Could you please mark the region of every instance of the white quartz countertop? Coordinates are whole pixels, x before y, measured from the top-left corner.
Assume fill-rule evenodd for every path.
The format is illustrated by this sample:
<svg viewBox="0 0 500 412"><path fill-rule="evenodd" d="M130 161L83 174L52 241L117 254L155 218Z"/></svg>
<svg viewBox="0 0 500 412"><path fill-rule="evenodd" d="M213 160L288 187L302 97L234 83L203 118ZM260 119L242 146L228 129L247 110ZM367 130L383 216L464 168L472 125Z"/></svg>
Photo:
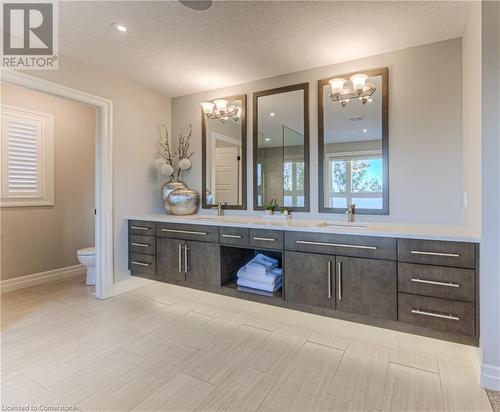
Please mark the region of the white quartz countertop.
<svg viewBox="0 0 500 412"><path fill-rule="evenodd" d="M457 225L414 224L355 222L350 223L332 220L293 218L287 221L278 219L274 220L265 219L261 216L249 215L235 215L219 216L198 214L187 216L177 216L161 214L130 215L125 219L171 223L178 223L217 226L240 227L264 229L271 229L289 231L298 231L324 233L357 235L417 239L470 242L480 243L480 234L473 229Z"/></svg>

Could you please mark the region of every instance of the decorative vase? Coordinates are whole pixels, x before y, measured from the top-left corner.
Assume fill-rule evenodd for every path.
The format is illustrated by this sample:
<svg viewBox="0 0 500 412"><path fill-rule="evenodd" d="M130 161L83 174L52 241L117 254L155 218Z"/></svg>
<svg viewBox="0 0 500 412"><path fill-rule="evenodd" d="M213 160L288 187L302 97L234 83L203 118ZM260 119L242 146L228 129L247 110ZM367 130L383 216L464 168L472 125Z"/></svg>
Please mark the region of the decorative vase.
<svg viewBox="0 0 500 412"><path fill-rule="evenodd" d="M168 200L168 196L174 191L180 189L187 189L187 187L183 182L177 181L170 181L165 183L162 187L161 192L164 208L167 214L174 214L171 208L171 206Z"/></svg>
<svg viewBox="0 0 500 412"><path fill-rule="evenodd" d="M265 214L268 215L273 215L274 211L270 209L265 209Z"/></svg>
<svg viewBox="0 0 500 412"><path fill-rule="evenodd" d="M166 203L168 203L169 207L170 213L176 215L189 215L194 214L197 210L199 206L199 196L197 192L186 187L187 188L181 188L174 190L168 195Z"/></svg>

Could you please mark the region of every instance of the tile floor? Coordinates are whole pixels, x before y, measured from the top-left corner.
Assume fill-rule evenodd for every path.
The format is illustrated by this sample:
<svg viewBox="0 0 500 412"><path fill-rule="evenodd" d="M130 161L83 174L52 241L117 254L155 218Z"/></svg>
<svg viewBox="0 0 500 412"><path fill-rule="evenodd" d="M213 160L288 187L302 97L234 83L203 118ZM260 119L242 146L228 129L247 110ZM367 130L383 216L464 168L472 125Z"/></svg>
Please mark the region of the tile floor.
<svg viewBox="0 0 500 412"><path fill-rule="evenodd" d="M466 346L303 313L160 283L154 283L108 300L98 302L80 281L69 281L21 290L2 295L1 364L2 404L10 406L44 405L91 411L217 410L240 411L492 411L486 393L479 387L470 357L471 349Z"/></svg>

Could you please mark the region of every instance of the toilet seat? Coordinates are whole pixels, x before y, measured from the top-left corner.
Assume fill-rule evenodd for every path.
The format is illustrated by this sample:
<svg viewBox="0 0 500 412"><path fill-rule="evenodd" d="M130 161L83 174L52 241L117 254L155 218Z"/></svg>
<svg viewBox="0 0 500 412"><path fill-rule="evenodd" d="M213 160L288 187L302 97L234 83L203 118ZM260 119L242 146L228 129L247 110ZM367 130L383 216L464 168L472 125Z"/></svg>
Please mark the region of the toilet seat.
<svg viewBox="0 0 500 412"><path fill-rule="evenodd" d="M95 247L90 247L86 248L80 249L77 251L77 255L80 256L91 256L95 255Z"/></svg>

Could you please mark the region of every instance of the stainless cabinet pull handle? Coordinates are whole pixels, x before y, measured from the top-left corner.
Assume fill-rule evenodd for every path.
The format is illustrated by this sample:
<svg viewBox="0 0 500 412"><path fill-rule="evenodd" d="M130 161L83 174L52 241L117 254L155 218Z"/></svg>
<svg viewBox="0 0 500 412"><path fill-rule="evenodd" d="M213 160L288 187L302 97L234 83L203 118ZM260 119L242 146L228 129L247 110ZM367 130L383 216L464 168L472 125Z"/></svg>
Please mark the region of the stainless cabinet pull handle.
<svg viewBox="0 0 500 412"><path fill-rule="evenodd" d="M139 266L143 266L147 267L151 264L148 263L145 263L136 261L132 261L131 264Z"/></svg>
<svg viewBox="0 0 500 412"><path fill-rule="evenodd" d="M183 247L180 243L178 246L178 271L181 272L182 272L182 249Z"/></svg>
<svg viewBox="0 0 500 412"><path fill-rule="evenodd" d="M411 250L410 254L425 255L435 256L452 257L460 257L460 254L454 253L450 253L432 252L415 250Z"/></svg>
<svg viewBox="0 0 500 412"><path fill-rule="evenodd" d="M435 313L425 311L418 309L412 309L411 312L415 314L421 315L434 317L457 321L461 319L459 317L452 314L446 315Z"/></svg>
<svg viewBox="0 0 500 412"><path fill-rule="evenodd" d="M244 236L239 235L223 234L220 236L227 238L231 238L240 239Z"/></svg>
<svg viewBox="0 0 500 412"><path fill-rule="evenodd" d="M412 278L411 281L417 283L431 284L433 285L444 286L449 287L458 288L462 285L456 283L450 282L444 282L428 280L417 278Z"/></svg>
<svg viewBox="0 0 500 412"><path fill-rule="evenodd" d="M190 268L189 269L188 254L189 248L186 244L184 247L184 272L186 273L188 272Z"/></svg>
<svg viewBox="0 0 500 412"><path fill-rule="evenodd" d="M278 240L274 238L273 238L253 237L253 240L264 241L272 242L276 242Z"/></svg>
<svg viewBox="0 0 500 412"><path fill-rule="evenodd" d="M143 243L132 242L131 245L141 247L148 247L151 245Z"/></svg>
<svg viewBox="0 0 500 412"><path fill-rule="evenodd" d="M162 228L161 231L164 232L180 233L185 234L203 235L207 235L208 234L207 232L195 231L180 230L172 229L168 229Z"/></svg>
<svg viewBox="0 0 500 412"><path fill-rule="evenodd" d="M342 300L342 264L340 261L337 263L338 269L338 299L339 301Z"/></svg>
<svg viewBox="0 0 500 412"><path fill-rule="evenodd" d="M297 244L318 245L325 246L340 247L349 248L362 249L373 250L377 250L377 247L373 246L358 245L346 244L328 243L324 242L319 242L309 241L297 240L296 242Z"/></svg>
<svg viewBox="0 0 500 412"><path fill-rule="evenodd" d="M140 230L149 230L150 228L138 226L131 226L131 229Z"/></svg>
<svg viewBox="0 0 500 412"><path fill-rule="evenodd" d="M328 298L331 299L331 293L332 289L331 285L332 281L331 265L331 261L328 261Z"/></svg>

